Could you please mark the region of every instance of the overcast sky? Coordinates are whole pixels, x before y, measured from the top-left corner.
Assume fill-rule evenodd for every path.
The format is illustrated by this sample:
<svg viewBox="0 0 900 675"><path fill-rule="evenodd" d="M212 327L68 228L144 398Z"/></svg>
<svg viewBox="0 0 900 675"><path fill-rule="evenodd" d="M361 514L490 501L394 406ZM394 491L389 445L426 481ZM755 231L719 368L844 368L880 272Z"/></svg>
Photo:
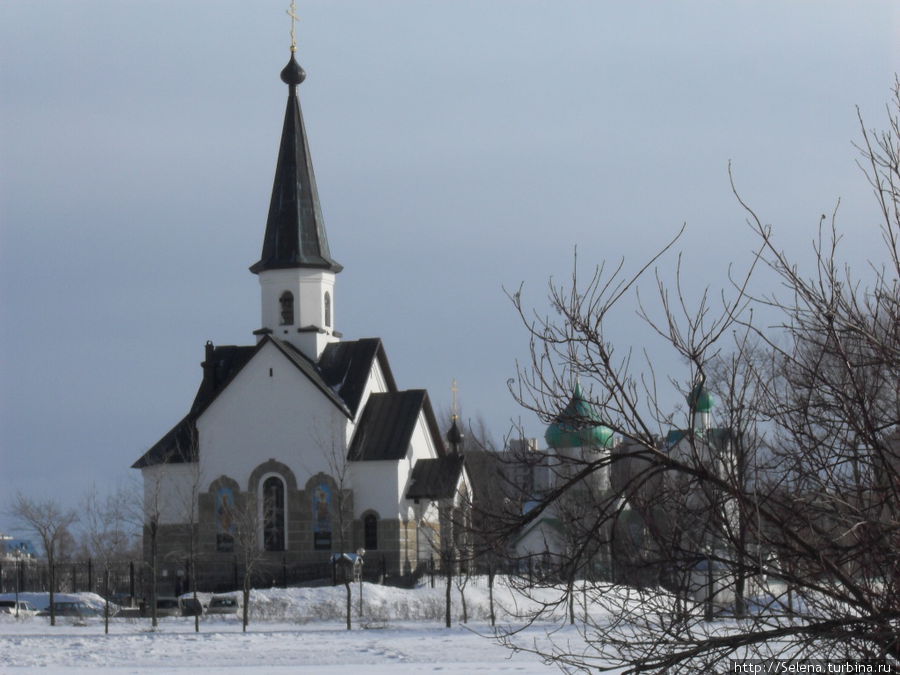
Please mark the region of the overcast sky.
<svg viewBox="0 0 900 675"><path fill-rule="evenodd" d="M451 379L458 379L464 416L482 415L499 438L519 417L531 435L542 435L542 424L518 410L506 389L517 359L527 359L527 338L503 290L524 285L527 304L545 308L547 279L568 277L576 244L584 270L604 260L637 266L686 222L684 280L691 292L724 286L729 264L747 265L754 242L727 181L730 159L742 194L772 226L781 245L804 260L820 214L832 212L839 198L849 260L858 266L878 247L877 212L855 162L858 105L870 126L880 126L900 55L900 5L896 2L604 2L489 0L478 2L413 0L337 2L299 2L298 59L309 75L300 92L332 253L344 267L335 294L336 326L348 338L381 336L401 388L428 388L437 410L449 408ZM200 2L89 0L77 2L6 0L0 4L0 353L0 508L15 491L76 505L91 482L112 487L134 478L128 467L187 411L199 381L204 342L251 345L260 322L257 279L246 269L259 257L287 89L278 76L290 53L285 0ZM624 346L656 348L628 302L616 334ZM685 377L677 361L659 355L660 376Z"/></svg>

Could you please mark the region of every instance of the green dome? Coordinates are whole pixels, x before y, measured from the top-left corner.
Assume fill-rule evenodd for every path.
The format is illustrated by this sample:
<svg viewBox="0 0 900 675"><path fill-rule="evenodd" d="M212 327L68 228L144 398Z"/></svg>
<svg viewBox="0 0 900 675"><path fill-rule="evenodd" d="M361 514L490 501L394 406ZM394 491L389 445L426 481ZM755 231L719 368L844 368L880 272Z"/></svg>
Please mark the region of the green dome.
<svg viewBox="0 0 900 675"><path fill-rule="evenodd" d="M715 402L712 396L709 392L702 384L697 384L687 396L687 402L690 408L698 412L709 412L713 407Z"/></svg>
<svg viewBox="0 0 900 675"><path fill-rule="evenodd" d="M576 383L575 391L572 398L567 406L548 427L545 433L545 439L548 445L553 448L578 447L611 447L613 439L613 431L608 427L602 424L600 416L592 405L584 400L579 384Z"/></svg>

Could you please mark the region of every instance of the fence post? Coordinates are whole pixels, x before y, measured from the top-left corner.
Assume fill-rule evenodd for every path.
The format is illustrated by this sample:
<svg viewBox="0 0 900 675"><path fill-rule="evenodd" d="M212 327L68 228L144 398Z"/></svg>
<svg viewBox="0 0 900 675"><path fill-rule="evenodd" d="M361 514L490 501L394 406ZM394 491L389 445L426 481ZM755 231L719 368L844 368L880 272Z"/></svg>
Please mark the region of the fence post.
<svg viewBox="0 0 900 675"><path fill-rule="evenodd" d="M435 570L434 557L432 552L430 559L429 564L430 584L433 589L435 586Z"/></svg>

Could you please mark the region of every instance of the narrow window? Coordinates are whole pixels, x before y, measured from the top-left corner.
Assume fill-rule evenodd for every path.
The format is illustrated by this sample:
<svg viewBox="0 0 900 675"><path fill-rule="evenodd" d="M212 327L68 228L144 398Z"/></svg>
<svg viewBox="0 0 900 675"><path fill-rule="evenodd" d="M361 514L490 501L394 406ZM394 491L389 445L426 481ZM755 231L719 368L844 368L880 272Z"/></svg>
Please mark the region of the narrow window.
<svg viewBox="0 0 900 675"><path fill-rule="evenodd" d="M330 293L326 291L324 297L324 313L325 327L331 328L331 298Z"/></svg>
<svg viewBox="0 0 900 675"><path fill-rule="evenodd" d="M289 291L285 291L280 297L281 319L281 325L294 325L294 295Z"/></svg>
<svg viewBox="0 0 900 675"><path fill-rule="evenodd" d="M332 490L329 484L321 482L313 490L312 512L313 520L314 550L331 550L332 546Z"/></svg>
<svg viewBox="0 0 900 675"><path fill-rule="evenodd" d="M268 551L280 551L285 550L285 503L284 484L280 478L273 476L265 480L263 487L263 535L264 549Z"/></svg>
<svg viewBox="0 0 900 675"><path fill-rule="evenodd" d="M235 529L234 518L235 505L233 489L227 487L221 487L216 491L215 504L216 538L216 547L219 552L234 552L234 533Z"/></svg>
<svg viewBox="0 0 900 675"><path fill-rule="evenodd" d="M364 548L367 550L378 550L378 535L377 531L378 527L378 518L373 514L369 514L364 517Z"/></svg>

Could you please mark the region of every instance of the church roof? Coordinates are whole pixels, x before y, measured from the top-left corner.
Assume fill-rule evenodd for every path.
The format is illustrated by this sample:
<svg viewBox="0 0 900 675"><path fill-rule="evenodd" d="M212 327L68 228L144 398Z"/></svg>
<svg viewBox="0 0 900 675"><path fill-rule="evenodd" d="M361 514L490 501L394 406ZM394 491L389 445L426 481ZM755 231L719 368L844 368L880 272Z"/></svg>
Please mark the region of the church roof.
<svg viewBox="0 0 900 675"><path fill-rule="evenodd" d="M139 468L165 463L182 463L196 461L197 457L196 431L195 422L200 415L250 359L256 352L259 346L227 346L213 347L208 343L206 358L204 362L204 375L188 414L183 418L141 457L131 468Z"/></svg>
<svg viewBox="0 0 900 675"><path fill-rule="evenodd" d="M387 388L391 391L396 391L397 387L388 363L381 340L377 338L364 338L354 341L329 343L323 351L318 361L318 370L322 378L342 399L355 417L358 411L369 375L376 359L386 380Z"/></svg>
<svg viewBox="0 0 900 675"><path fill-rule="evenodd" d="M406 499L440 499L454 497L462 471L464 462L463 455L451 455L435 458L418 460L413 469L408 488Z"/></svg>
<svg viewBox="0 0 900 675"><path fill-rule="evenodd" d="M356 461L399 460L406 456L414 429L420 413L424 413L439 454L444 455L445 451L436 423L426 390L412 390L371 394L367 400L366 405L353 437L348 454L348 460Z"/></svg>
<svg viewBox="0 0 900 675"><path fill-rule="evenodd" d="M160 464L186 463L196 461L197 453L195 418L189 414L183 418L171 429L153 446L133 464L132 468L140 468Z"/></svg>
<svg viewBox="0 0 900 675"><path fill-rule="evenodd" d="M273 337L268 335L260 344L270 341L300 370L311 380L313 384L343 412L352 418L349 407L328 382L324 380L315 363L295 346L288 342Z"/></svg>
<svg viewBox="0 0 900 675"><path fill-rule="evenodd" d="M171 429L134 464L133 469L164 463L179 463L196 461L197 454L195 422L263 346L270 342L348 417L354 417L360 402L368 373L377 357L390 388L397 389L380 340L375 338L339 343L340 349L328 349L337 345L330 345L323 354L322 367L315 363L291 344L271 336L267 336L255 346L208 346L204 368L204 375L188 414Z"/></svg>
<svg viewBox="0 0 900 675"><path fill-rule="evenodd" d="M290 61L281 74L281 79L290 87L261 257L250 269L254 274L273 269L300 268L323 268L338 273L343 267L331 258L304 124L296 88L305 78L305 74L292 55Z"/></svg>
<svg viewBox="0 0 900 675"><path fill-rule="evenodd" d="M577 381L573 395L565 409L558 414L545 433L545 439L551 448L582 447L606 448L611 446L613 439L613 431L608 427L602 424L600 414L593 405L586 400Z"/></svg>

